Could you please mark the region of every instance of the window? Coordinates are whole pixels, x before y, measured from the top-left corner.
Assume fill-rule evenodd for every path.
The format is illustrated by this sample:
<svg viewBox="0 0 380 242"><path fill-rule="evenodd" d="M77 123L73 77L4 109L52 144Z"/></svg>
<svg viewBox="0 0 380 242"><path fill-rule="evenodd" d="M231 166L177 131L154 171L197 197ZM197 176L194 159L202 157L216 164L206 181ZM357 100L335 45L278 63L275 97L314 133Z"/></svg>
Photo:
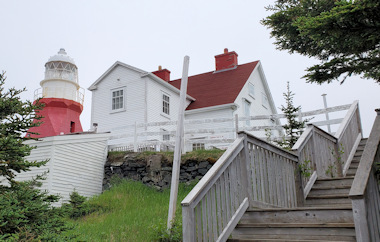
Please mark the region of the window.
<svg viewBox="0 0 380 242"><path fill-rule="evenodd" d="M170 139L170 134L163 134L162 140L165 141L169 141ZM168 130L162 129L163 133L164 132Z"/></svg>
<svg viewBox="0 0 380 242"><path fill-rule="evenodd" d="M254 97L254 92L255 94L254 89L254 85L251 83L249 83L248 87L248 91L250 96Z"/></svg>
<svg viewBox="0 0 380 242"><path fill-rule="evenodd" d="M267 108L269 107L269 104L267 96L263 93L262 94L262 105Z"/></svg>
<svg viewBox="0 0 380 242"><path fill-rule="evenodd" d="M249 118L250 116L250 112L251 104L248 100L244 99L244 113L246 118ZM250 126L248 125L250 125L250 120L246 120L246 125Z"/></svg>
<svg viewBox="0 0 380 242"><path fill-rule="evenodd" d="M163 104L162 108L164 109L162 109L163 113L169 115L170 113L170 97L167 95L163 93L162 96Z"/></svg>
<svg viewBox="0 0 380 242"><path fill-rule="evenodd" d="M205 144L203 143L193 143L193 151L196 150L204 150L205 148Z"/></svg>
<svg viewBox="0 0 380 242"><path fill-rule="evenodd" d="M117 110L124 109L124 91L123 89L119 89L119 90L112 91L112 110Z"/></svg>

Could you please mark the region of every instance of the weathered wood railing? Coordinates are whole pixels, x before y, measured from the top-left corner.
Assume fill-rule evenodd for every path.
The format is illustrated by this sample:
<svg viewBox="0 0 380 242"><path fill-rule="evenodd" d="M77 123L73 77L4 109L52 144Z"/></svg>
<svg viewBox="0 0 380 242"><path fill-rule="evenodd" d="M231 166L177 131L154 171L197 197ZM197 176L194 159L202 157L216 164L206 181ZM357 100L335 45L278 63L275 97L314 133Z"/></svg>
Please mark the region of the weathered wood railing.
<svg viewBox="0 0 380 242"><path fill-rule="evenodd" d="M338 155L337 148L337 139L333 136L313 125L309 125L303 134L293 147L293 151L298 154L298 159L302 177L304 190L304 196L306 197L315 181L318 177L322 178L342 176L341 165L336 155Z"/></svg>
<svg viewBox="0 0 380 242"><path fill-rule="evenodd" d="M334 135L338 140L338 152L340 156L340 160L343 166L343 175L345 176L351 163L353 157L362 137L362 131L360 115L359 110L359 105L357 100L351 106L338 130Z"/></svg>
<svg viewBox="0 0 380 242"><path fill-rule="evenodd" d="M350 191L349 196L352 201L352 205L355 225L356 237L357 241L361 242L368 241L380 241L380 195L379 184L376 178L376 167L380 162L380 110L376 110L377 114L375 121L363 153Z"/></svg>
<svg viewBox="0 0 380 242"><path fill-rule="evenodd" d="M354 102L351 106L338 131L334 136L313 125L309 125L293 148L293 152L288 152L244 132L240 132L239 136L224 154L194 188L182 202L183 230L183 241L225 241L228 237L248 207L249 208L284 207L284 208L301 206L315 181L319 177L335 177L344 175L342 167L352 158L361 138L361 127L358 107L358 103Z"/></svg>
<svg viewBox="0 0 380 242"><path fill-rule="evenodd" d="M362 136L362 131L359 110L358 101L355 101L350 107L337 132L336 132L334 136L313 125L309 125L292 149L299 156L299 163L301 171L304 190L304 196L306 197L317 178L337 177L341 177L346 175L349 166Z"/></svg>
<svg viewBox="0 0 380 242"><path fill-rule="evenodd" d="M182 202L183 230L185 241L225 241L232 231L248 207L296 207L299 200L303 199L299 176L297 176L297 156L292 154L244 132L240 132L238 138L194 188Z"/></svg>

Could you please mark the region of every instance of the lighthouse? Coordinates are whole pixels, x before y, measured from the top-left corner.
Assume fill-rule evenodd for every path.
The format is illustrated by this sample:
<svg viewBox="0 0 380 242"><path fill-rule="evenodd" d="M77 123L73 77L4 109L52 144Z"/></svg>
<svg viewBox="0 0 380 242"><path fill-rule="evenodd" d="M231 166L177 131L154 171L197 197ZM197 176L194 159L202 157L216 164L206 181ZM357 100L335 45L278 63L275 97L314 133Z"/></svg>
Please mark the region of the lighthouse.
<svg viewBox="0 0 380 242"><path fill-rule="evenodd" d="M84 90L80 86L78 80L78 69L73 59L67 55L65 49L61 48L57 54L49 58L45 65L45 77L40 83L41 88L37 89L34 94L34 100L41 98L39 102L44 104L44 108L37 113L42 116L42 124L38 127L33 127L28 131L31 132L40 133L38 135L34 134L30 134L30 137L37 138L67 134L79 132L83 132L79 117L83 110Z"/></svg>

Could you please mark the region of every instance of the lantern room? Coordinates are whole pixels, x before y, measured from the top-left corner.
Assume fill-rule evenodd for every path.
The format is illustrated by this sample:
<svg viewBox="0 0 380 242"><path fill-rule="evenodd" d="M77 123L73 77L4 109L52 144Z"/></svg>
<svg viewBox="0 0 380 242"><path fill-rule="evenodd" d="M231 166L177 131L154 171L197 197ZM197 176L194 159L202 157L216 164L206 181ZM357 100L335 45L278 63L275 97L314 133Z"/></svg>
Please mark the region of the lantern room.
<svg viewBox="0 0 380 242"><path fill-rule="evenodd" d="M49 58L45 65L45 77L40 83L41 88L37 89L34 94L34 99L37 100L45 105L43 110L39 111L39 115L43 116L42 123L39 127L32 128L27 132L34 132L39 134L30 134L27 136L31 137L40 138L50 136L61 135L70 133L83 132L79 117L83 109L84 91L79 85L78 78L78 69L73 59L67 55L65 49L61 48L57 54Z"/></svg>

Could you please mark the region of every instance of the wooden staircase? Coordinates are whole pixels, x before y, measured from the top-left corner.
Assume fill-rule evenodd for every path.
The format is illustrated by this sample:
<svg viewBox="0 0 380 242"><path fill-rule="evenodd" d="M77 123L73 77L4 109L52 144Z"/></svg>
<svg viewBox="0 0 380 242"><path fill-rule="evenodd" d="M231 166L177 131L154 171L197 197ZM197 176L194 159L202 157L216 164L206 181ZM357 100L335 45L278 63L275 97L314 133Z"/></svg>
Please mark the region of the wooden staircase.
<svg viewBox="0 0 380 242"><path fill-rule="evenodd" d="M367 140L363 138L358 147L345 177L341 178L317 179L306 199L304 207L300 207L291 209L271 209L247 210L238 224L233 231L229 241L356 241L355 228L351 201L348 197L351 186L362 154Z"/></svg>

